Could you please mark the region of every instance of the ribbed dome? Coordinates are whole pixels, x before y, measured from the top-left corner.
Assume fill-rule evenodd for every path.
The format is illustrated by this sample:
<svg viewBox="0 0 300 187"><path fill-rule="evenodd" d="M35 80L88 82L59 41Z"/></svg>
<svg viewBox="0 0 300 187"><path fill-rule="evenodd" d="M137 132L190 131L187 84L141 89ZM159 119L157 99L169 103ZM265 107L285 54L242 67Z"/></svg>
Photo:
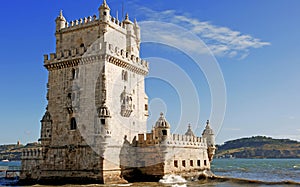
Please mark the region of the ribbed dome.
<svg viewBox="0 0 300 187"><path fill-rule="evenodd" d="M184 134L187 136L194 136L194 134L191 128L191 126L189 123L188 128L188 129L186 133Z"/></svg>
<svg viewBox="0 0 300 187"><path fill-rule="evenodd" d="M213 135L214 134L212 128L210 126L209 120L207 120L205 130L204 128L203 135L205 134L208 135Z"/></svg>
<svg viewBox="0 0 300 187"><path fill-rule="evenodd" d="M102 8L105 9L109 9L110 11L110 9L106 1L107 0L103 0L103 2L101 6L100 5L101 10Z"/></svg>
<svg viewBox="0 0 300 187"><path fill-rule="evenodd" d="M156 123L155 128L160 128L158 127L162 128L160 127L165 128L170 128L170 125L166 120L163 113L160 113L160 117Z"/></svg>
<svg viewBox="0 0 300 187"><path fill-rule="evenodd" d="M46 111L41 121L42 122L51 122L51 116L49 112L47 111Z"/></svg>

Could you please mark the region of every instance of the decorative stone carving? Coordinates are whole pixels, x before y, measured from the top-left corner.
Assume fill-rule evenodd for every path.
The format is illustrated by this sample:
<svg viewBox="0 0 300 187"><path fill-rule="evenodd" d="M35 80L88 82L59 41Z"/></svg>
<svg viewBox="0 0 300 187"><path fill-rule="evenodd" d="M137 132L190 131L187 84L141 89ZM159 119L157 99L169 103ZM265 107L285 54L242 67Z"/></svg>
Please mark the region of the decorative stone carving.
<svg viewBox="0 0 300 187"><path fill-rule="evenodd" d="M121 116L125 117L129 117L131 114L133 110L132 101L132 95L126 91L126 87L124 87L124 89L120 96L121 108L121 113L120 111Z"/></svg>

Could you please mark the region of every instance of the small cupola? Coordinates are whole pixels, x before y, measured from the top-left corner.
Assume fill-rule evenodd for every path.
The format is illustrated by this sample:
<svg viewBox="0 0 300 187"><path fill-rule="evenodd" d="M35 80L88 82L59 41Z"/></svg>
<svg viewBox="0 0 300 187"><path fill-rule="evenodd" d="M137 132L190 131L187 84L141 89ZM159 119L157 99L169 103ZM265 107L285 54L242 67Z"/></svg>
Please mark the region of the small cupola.
<svg viewBox="0 0 300 187"><path fill-rule="evenodd" d="M48 113L48 110L47 110L44 115L41 121L42 122L52 122L51 116L49 111Z"/></svg>
<svg viewBox="0 0 300 187"><path fill-rule="evenodd" d="M170 125L166 120L163 113L161 111L160 116L160 117L157 121L155 125L155 128L170 128Z"/></svg>
<svg viewBox="0 0 300 187"><path fill-rule="evenodd" d="M202 134L202 135L206 134L207 135L214 135L212 128L211 129L209 120L207 120L205 129L204 130Z"/></svg>
<svg viewBox="0 0 300 187"><path fill-rule="evenodd" d="M98 11L99 9L99 17L100 21L108 22L110 18L110 9L106 1L107 0L103 0L103 2L99 8Z"/></svg>
<svg viewBox="0 0 300 187"><path fill-rule="evenodd" d="M189 123L187 131L185 134L187 136L195 136L191 128L191 126Z"/></svg>
<svg viewBox="0 0 300 187"><path fill-rule="evenodd" d="M64 16L63 15L62 10L61 10L59 15L56 19L55 21L56 23L56 31L59 31L67 26L66 25L67 22Z"/></svg>
<svg viewBox="0 0 300 187"><path fill-rule="evenodd" d="M170 125L165 118L163 113L160 113L160 116L155 125L154 129L154 133L155 139L164 140L169 136L170 136Z"/></svg>

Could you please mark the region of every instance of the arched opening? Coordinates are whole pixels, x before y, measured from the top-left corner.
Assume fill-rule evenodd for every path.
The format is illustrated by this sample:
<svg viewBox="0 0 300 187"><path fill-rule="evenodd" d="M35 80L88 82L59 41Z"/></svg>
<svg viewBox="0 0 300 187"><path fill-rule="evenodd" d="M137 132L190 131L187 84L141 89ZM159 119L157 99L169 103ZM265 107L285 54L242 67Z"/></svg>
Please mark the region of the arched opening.
<svg viewBox="0 0 300 187"><path fill-rule="evenodd" d="M72 79L74 80L76 77L76 71L73 67L72 72Z"/></svg>
<svg viewBox="0 0 300 187"><path fill-rule="evenodd" d="M73 116L71 119L70 130L76 130L77 128L76 120Z"/></svg>
<svg viewBox="0 0 300 187"><path fill-rule="evenodd" d="M162 130L162 133L165 137L167 134L167 130Z"/></svg>

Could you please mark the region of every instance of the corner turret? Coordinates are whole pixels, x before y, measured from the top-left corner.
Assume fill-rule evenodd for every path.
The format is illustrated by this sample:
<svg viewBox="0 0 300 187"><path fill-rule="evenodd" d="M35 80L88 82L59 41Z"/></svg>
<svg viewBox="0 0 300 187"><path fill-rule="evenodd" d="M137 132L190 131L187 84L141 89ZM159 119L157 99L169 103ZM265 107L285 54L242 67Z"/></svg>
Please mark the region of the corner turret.
<svg viewBox="0 0 300 187"><path fill-rule="evenodd" d="M136 37L136 41L138 49L140 48L140 43L141 39L140 28L138 24L136 19L134 19L134 29Z"/></svg>
<svg viewBox="0 0 300 187"><path fill-rule="evenodd" d="M66 24L67 22L64 16L63 15L62 10L61 10L59 15L56 19L55 21L56 23L56 30L57 32L66 27Z"/></svg>
<svg viewBox="0 0 300 187"><path fill-rule="evenodd" d="M167 139L168 136L170 136L170 125L166 120L163 113L160 113L160 117L157 121L154 128L154 133L155 139L159 139L160 141L163 140Z"/></svg>
<svg viewBox="0 0 300 187"><path fill-rule="evenodd" d="M216 147L215 146L215 138L214 133L211 127L210 128L210 124L209 120L207 120L205 129L202 134L203 138L205 138L207 143L208 151L208 156L210 161L212 161L213 157L214 156Z"/></svg>
<svg viewBox="0 0 300 187"><path fill-rule="evenodd" d="M103 2L101 6L100 6L98 10L99 10L99 20L105 22L109 22L110 16L110 9L107 3L106 4L106 0L103 0Z"/></svg>
<svg viewBox="0 0 300 187"><path fill-rule="evenodd" d="M40 120L41 124L41 136L39 140L40 142L41 140L41 144L45 146L48 146L50 142L52 134L52 119L50 113L47 107L47 109L41 121Z"/></svg>

